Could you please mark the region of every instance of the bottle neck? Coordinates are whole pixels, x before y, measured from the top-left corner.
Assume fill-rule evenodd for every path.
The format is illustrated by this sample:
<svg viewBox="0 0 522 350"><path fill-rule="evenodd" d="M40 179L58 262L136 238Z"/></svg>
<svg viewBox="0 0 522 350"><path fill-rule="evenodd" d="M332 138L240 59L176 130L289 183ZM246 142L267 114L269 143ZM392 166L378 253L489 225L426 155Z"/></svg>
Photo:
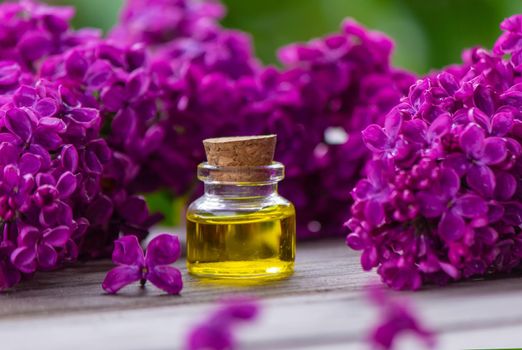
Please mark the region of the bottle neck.
<svg viewBox="0 0 522 350"><path fill-rule="evenodd" d="M239 198L243 198L266 197L277 193L277 182L260 184L224 184L212 182L205 182L204 189L206 196L215 196L238 199Z"/></svg>

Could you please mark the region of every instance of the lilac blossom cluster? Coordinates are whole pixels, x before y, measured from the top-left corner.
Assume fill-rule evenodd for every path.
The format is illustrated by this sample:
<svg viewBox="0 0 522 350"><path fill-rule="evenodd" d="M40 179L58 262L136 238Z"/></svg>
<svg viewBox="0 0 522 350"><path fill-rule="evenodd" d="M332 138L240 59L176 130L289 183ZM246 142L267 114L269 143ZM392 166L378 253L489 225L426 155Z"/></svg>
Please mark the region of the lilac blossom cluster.
<svg viewBox="0 0 522 350"><path fill-rule="evenodd" d="M288 178L281 188L282 193L294 202L301 218L298 224L300 237L315 237L339 234L341 225L349 218L343 208L350 204L350 191L364 172L369 153L361 139L361 130L373 123L381 124L385 115L407 92L409 87L415 80L413 74L390 67L390 58L394 43L382 33L369 31L351 19L342 23L341 32L304 44L293 44L280 50L279 56L284 66L278 91L276 105L266 118L269 132L278 133L279 156L287 168Z"/></svg>
<svg viewBox="0 0 522 350"><path fill-rule="evenodd" d="M395 289L419 289L423 283L445 284L449 281L500 272L509 272L519 266L522 258L522 207L520 190L522 142L521 124L522 90L521 68L522 46L522 16L518 15L505 20L500 26L504 32L495 45L493 52L478 48L465 52L463 66L452 68L419 81L411 87L409 95L388 114L383 126L371 125L362 132L364 141L373 154L373 159L369 164L367 177L359 182L353 191L352 217L346 224L352 232L347 237L347 243L351 248L362 251L361 264L366 271L376 267L384 283Z"/></svg>
<svg viewBox="0 0 522 350"><path fill-rule="evenodd" d="M72 8L52 7L30 1L0 4L0 229L0 291L8 288L37 271L50 270L75 261L82 255L91 256L107 255L114 240L121 234L136 234L143 238L156 217L150 217L145 202L125 181L133 175L132 159L125 152L133 153L133 158L143 155L126 148L113 137L107 137L105 130L120 112L140 98L144 83L132 79L141 79L140 66L144 61L144 53L137 48L118 49L99 38L98 30L71 31L68 22L73 14ZM127 105L117 109L115 99L104 98L113 85L117 85L122 80ZM138 147L146 153L149 136L155 132L150 131ZM117 62L122 64L121 72L116 69ZM126 60L124 65L117 59ZM117 127L111 134L117 134Z"/></svg>
<svg viewBox="0 0 522 350"><path fill-rule="evenodd" d="M281 50L279 56L284 68L264 67L256 61L248 36L243 33L221 28L217 21L223 14L223 8L214 2L133 0L127 3L118 26L112 31L111 38L130 44L143 43L151 57L151 70L161 92L161 117L158 123L165 132L163 142L146 160L137 178L140 184L149 184L148 192L164 186L172 189L176 195L187 194L194 186L196 165L205 159L201 141L209 137L273 133L278 135L277 159L285 164L287 177L281 186L281 192L295 204L299 213L298 234L299 238L318 237L343 232L340 228L347 217L345 209L350 203L349 194L363 170L369 154L362 141L360 131L369 124L381 122L384 115L397 103L414 81L411 74L390 67L392 42L382 34L368 31L354 21L345 21L340 32L305 44L291 45ZM164 21L163 13L174 13L176 21Z"/></svg>

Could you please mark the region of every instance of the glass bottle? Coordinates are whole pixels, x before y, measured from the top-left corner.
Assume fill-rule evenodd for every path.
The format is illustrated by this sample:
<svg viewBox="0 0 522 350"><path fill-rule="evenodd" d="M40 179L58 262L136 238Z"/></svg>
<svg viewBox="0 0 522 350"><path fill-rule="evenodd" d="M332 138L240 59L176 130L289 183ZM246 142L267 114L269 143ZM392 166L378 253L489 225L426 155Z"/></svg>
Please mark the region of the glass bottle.
<svg viewBox="0 0 522 350"><path fill-rule="evenodd" d="M293 273L295 256L295 237L296 227L294 205L279 195L277 190L278 184L284 177L284 167L281 163L273 162L269 165L245 166L221 166L211 165L205 162L198 166L198 178L204 182L204 195L192 203L188 208L186 216L187 222L187 265L189 273L200 277L218 279L239 279L268 280L285 278Z"/></svg>

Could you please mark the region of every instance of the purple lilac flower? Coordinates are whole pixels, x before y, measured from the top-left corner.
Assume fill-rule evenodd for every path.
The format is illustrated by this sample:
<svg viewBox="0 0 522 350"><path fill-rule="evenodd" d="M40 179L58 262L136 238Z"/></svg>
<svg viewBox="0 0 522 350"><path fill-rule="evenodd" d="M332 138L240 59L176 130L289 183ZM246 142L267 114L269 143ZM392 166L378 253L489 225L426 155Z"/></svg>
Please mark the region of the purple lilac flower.
<svg viewBox="0 0 522 350"><path fill-rule="evenodd" d="M145 55L140 45L120 49L99 38L99 31L86 30L74 31L69 28L69 21L73 14L72 8L52 7L31 1L0 4L2 48L0 54L0 224L2 230L2 289L10 287L24 277L36 271L53 269L77 260L80 255L94 257L107 255L119 234L134 234L144 237L150 227L158 218L149 214L145 201L129 185L137 172L135 162L148 151L158 137L154 127L145 130L143 135L129 135L142 139L129 148L117 137L102 137L115 115L137 111L147 119L151 104L144 94L143 87L154 90L143 83ZM117 105L117 98L109 98L103 93L119 83L122 87L124 104ZM32 56L26 56L25 41L30 42Z"/></svg>
<svg viewBox="0 0 522 350"><path fill-rule="evenodd" d="M74 15L74 9L70 7L60 7L48 6L32 0L23 0L18 2L5 2L0 5L0 60L8 60L17 62L24 69L35 70L41 59L47 56L61 53L69 48L88 41L97 39L102 31L88 28L77 31L70 30L69 22Z"/></svg>
<svg viewBox="0 0 522 350"><path fill-rule="evenodd" d="M374 156L368 167L368 178L360 181L353 191L352 217L345 225L351 230L346 243L353 249L362 250L361 263L365 271L376 267L384 283L395 289L419 289L423 283L443 284L450 281L497 272L508 272L520 265L522 257L520 228L522 213L519 184L522 149L519 86L518 56L522 49L517 41L522 29L516 26L521 17L513 16L501 24L504 33L497 42L493 53L480 49L473 49L463 54L464 62L461 67L453 67L419 81L411 87L409 94L387 116L383 128L373 124L363 131L364 140Z"/></svg>
<svg viewBox="0 0 522 350"><path fill-rule="evenodd" d="M419 321L412 311L408 304L403 301L398 301L390 298L385 291L374 286L367 288L367 297L379 310L379 322L371 331L368 337L373 349L384 349L388 350L396 348L399 337L408 334L413 334L422 341L427 348L433 349L435 346L435 334L431 331L426 329Z"/></svg>
<svg viewBox="0 0 522 350"><path fill-rule="evenodd" d="M280 51L280 58L284 66L282 70L262 66L255 60L248 36L240 32L222 29L216 21L221 15L214 2L159 2L153 7L149 1L129 1L120 23L113 32L112 37L130 44L144 41L151 58L153 77L162 93L159 123L165 134L160 146L149 157L137 176L136 183L157 185L152 190L167 185L177 196L193 188L196 165L205 159L200 141L208 137L271 133L278 134L277 158L286 165L287 178L281 185L281 192L294 202L299 212L298 236L302 238L341 233L339 227L347 218L342 208L349 204L349 192L362 172L368 156L359 132L369 124L379 122L406 92L413 79L413 75L390 68L391 41L382 34L368 31L353 21L345 21L341 32L304 44L292 45ZM184 15L176 15L179 21L164 22L158 10L179 14L184 7ZM335 141L326 136L332 129L342 136ZM145 27L152 19L159 26L151 25Z"/></svg>
<svg viewBox="0 0 522 350"><path fill-rule="evenodd" d="M216 350L235 349L237 346L234 334L234 329L238 323L254 321L258 317L260 306L256 300L249 298L239 298L235 298L222 301L218 309L212 312L209 317L192 329L188 335L186 345L186 350L199 350L208 349Z"/></svg>
<svg viewBox="0 0 522 350"><path fill-rule="evenodd" d="M20 81L14 91L0 108L0 222L3 234L2 238L3 256L9 252L9 263L4 260L4 270L9 271L6 286L13 286L12 281L19 281L12 271L15 267L19 274L31 274L36 271L57 268L64 260L75 259L72 255L81 241L81 234L85 227L85 219L81 210L74 210L77 203L89 204L77 200L86 182L93 180L98 183L96 175L89 172L79 154L84 155L89 145L94 142L106 147L105 142L92 136L79 140L73 140L72 135L77 132L86 133L87 128L94 130L99 122L98 112L88 108L70 106L65 103L58 86L44 80L38 80L27 86L28 80ZM80 121L79 115L85 116Z"/></svg>
<svg viewBox="0 0 522 350"><path fill-rule="evenodd" d="M117 293L123 287L134 282L140 281L143 287L147 280L157 287L170 294L179 294L183 285L180 271L170 265L176 261L180 255L180 244L177 236L166 234L160 234L149 242L145 255L136 236L132 235L122 237L114 242L114 249L112 257L113 262L118 266L108 272L102 284L103 289L108 293L113 294Z"/></svg>
<svg viewBox="0 0 522 350"><path fill-rule="evenodd" d="M129 44L141 42L151 46L164 44L179 38L203 37L218 29L215 22L224 16L225 9L218 1L210 0L197 1L189 0L128 0L121 12L119 23L111 32L110 37L115 40Z"/></svg>

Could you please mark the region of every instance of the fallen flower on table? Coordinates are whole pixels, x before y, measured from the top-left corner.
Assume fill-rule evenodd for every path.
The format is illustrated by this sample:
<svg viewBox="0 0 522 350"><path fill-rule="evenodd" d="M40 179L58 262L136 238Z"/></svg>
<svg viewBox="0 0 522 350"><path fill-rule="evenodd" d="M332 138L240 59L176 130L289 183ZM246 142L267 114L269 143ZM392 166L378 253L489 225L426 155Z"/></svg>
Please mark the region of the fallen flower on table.
<svg viewBox="0 0 522 350"><path fill-rule="evenodd" d="M259 304L255 299L247 298L236 298L223 301L217 310L213 311L209 317L194 327L188 335L186 345L186 350L228 350L236 348L236 341L233 333L233 329L238 322L255 320L259 313Z"/></svg>
<svg viewBox="0 0 522 350"><path fill-rule="evenodd" d="M421 324L409 305L403 301L392 300L386 291L379 287L375 286L369 286L366 292L367 299L379 308L379 322L371 330L368 335L368 339L373 349L393 349L399 337L407 334L413 335L426 345L426 348L433 349L435 345L435 333L427 329Z"/></svg>
<svg viewBox="0 0 522 350"><path fill-rule="evenodd" d="M115 241L115 245L112 257L113 262L118 266L108 272L102 284L103 289L108 293L113 294L117 293L123 287L139 280L142 286L149 280L152 284L170 294L179 294L183 286L181 274L178 269L169 265L175 262L180 257L180 245L178 237L168 234L161 234L150 241L145 254L138 241L137 237L133 235L123 237Z"/></svg>

